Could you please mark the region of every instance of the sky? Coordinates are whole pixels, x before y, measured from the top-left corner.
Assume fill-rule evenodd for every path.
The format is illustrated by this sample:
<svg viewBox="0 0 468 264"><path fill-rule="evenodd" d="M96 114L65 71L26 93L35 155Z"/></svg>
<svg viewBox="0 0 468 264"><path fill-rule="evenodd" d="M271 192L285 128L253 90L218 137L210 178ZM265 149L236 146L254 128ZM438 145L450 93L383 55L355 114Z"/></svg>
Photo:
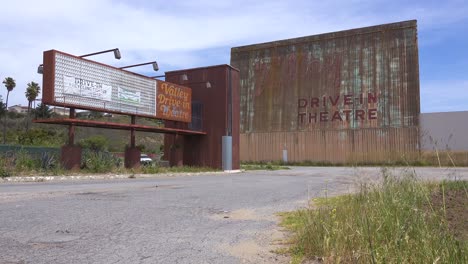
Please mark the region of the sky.
<svg viewBox="0 0 468 264"><path fill-rule="evenodd" d="M55 0L15 0L1 2L2 12L0 19L0 80L13 76L18 86L10 93L9 106L17 104L28 105L24 93L29 82L33 81L42 85L42 76L37 73L37 66L42 63L43 51L54 49L77 55L81 55L113 48L120 48L122 60L115 60L111 53L90 57L91 59L118 67L157 60L160 68L158 73L152 72L152 66L142 66L131 70L148 76L162 74L166 71L230 63L230 48L240 46L401 21L416 19L418 24L421 112L468 111L468 0L445 1L415 0L411 1L347 0L342 1L290 0L281 1L207 0L165 1L161 0ZM2 84L0 94L5 102L7 90Z"/></svg>

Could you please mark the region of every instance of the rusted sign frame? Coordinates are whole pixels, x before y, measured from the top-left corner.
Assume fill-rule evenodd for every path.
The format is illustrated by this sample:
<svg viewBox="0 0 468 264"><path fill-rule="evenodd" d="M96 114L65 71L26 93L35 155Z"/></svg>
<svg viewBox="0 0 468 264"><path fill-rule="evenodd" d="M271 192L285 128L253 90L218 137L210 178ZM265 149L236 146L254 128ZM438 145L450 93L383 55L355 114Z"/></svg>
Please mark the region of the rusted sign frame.
<svg viewBox="0 0 468 264"><path fill-rule="evenodd" d="M44 51L43 72L43 95L42 100L43 104L65 107L118 114L132 115L149 118L169 120L190 123L191 121L191 89L180 85L169 83L151 78L143 75L128 71L95 61L90 60L59 51L55 50ZM60 54L91 63L107 68L118 71L121 71L138 77L150 80L155 83L155 90L156 98L154 98L156 107L155 111L156 115L151 115L125 111L119 111L98 107L77 104L57 101L55 95L55 90L56 54ZM157 98L158 94L165 94L163 90L159 90L157 89L165 85L170 86L178 90L178 94L172 96L168 102L174 102L174 104L167 106L174 115L164 115L158 116L159 110L164 105L158 105ZM181 92L184 96L181 102L176 102ZM175 106L180 103L181 109Z"/></svg>

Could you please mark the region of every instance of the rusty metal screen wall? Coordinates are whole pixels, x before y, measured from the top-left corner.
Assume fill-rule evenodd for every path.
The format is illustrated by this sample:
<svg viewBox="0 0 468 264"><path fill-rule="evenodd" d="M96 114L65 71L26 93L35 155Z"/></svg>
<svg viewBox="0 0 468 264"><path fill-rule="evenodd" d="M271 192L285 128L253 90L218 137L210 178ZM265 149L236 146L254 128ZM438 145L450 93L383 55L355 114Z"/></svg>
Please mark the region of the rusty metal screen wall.
<svg viewBox="0 0 468 264"><path fill-rule="evenodd" d="M240 155L244 161L267 161L282 160L282 150L288 149L288 161L326 161L334 163L375 163L383 161L398 160L410 160L418 155L417 149L419 142L418 138L419 130L416 126L407 128L365 129L353 130L349 129L345 130L318 130L298 132L274 132L244 133L240 135Z"/></svg>
<svg viewBox="0 0 468 264"><path fill-rule="evenodd" d="M288 150L289 161L317 160L324 161L345 162L350 159L372 160L383 159L407 152L417 152L419 147L419 137L418 133L420 105L419 98L419 70L416 20L396 23L260 44L231 48L231 64L240 70L240 108L241 160L257 161L264 160L278 160L283 149ZM313 148L314 153L305 150Z"/></svg>

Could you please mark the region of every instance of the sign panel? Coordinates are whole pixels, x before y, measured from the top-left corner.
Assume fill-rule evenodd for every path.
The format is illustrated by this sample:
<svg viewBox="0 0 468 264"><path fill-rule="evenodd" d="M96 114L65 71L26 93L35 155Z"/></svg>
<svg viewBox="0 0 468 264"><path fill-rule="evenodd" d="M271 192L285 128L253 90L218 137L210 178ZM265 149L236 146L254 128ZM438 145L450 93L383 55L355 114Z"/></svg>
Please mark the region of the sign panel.
<svg viewBox="0 0 468 264"><path fill-rule="evenodd" d="M186 87L167 82L161 82L158 82L157 89L157 114L160 118L165 119L187 122L191 122L191 89Z"/></svg>
<svg viewBox="0 0 468 264"><path fill-rule="evenodd" d="M114 113L118 113L185 122L191 122L191 89L189 88L165 82L96 62L57 51L53 50L44 52L43 99L45 104Z"/></svg>

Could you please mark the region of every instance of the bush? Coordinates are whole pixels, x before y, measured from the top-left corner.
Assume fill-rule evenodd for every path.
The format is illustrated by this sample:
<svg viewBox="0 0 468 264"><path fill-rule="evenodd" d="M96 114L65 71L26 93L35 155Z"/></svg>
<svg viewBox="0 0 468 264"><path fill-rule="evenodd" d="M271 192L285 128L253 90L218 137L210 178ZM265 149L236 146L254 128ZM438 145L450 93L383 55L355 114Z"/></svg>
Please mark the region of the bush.
<svg viewBox="0 0 468 264"><path fill-rule="evenodd" d="M41 128L33 128L27 131L16 131L16 140L18 144L25 146L58 146L64 143L65 134L58 130L53 130Z"/></svg>
<svg viewBox="0 0 468 264"><path fill-rule="evenodd" d="M20 172L36 170L40 168L41 168L39 160L34 158L30 154L23 150L21 150L15 154L15 158L14 160L15 166L15 170Z"/></svg>
<svg viewBox="0 0 468 264"><path fill-rule="evenodd" d="M83 152L81 168L89 171L95 173L100 173L109 172L115 169L121 165L120 159L114 156L110 152L85 151Z"/></svg>
<svg viewBox="0 0 468 264"><path fill-rule="evenodd" d="M0 155L0 176L1 178L10 177L11 175L10 166L8 165L8 161L6 157L2 155L1 157Z"/></svg>
<svg viewBox="0 0 468 264"><path fill-rule="evenodd" d="M104 136L100 135L95 135L97 136L92 136L82 140L79 143L80 146L85 149L88 149L95 152L104 151L108 149L109 142L108 141Z"/></svg>

